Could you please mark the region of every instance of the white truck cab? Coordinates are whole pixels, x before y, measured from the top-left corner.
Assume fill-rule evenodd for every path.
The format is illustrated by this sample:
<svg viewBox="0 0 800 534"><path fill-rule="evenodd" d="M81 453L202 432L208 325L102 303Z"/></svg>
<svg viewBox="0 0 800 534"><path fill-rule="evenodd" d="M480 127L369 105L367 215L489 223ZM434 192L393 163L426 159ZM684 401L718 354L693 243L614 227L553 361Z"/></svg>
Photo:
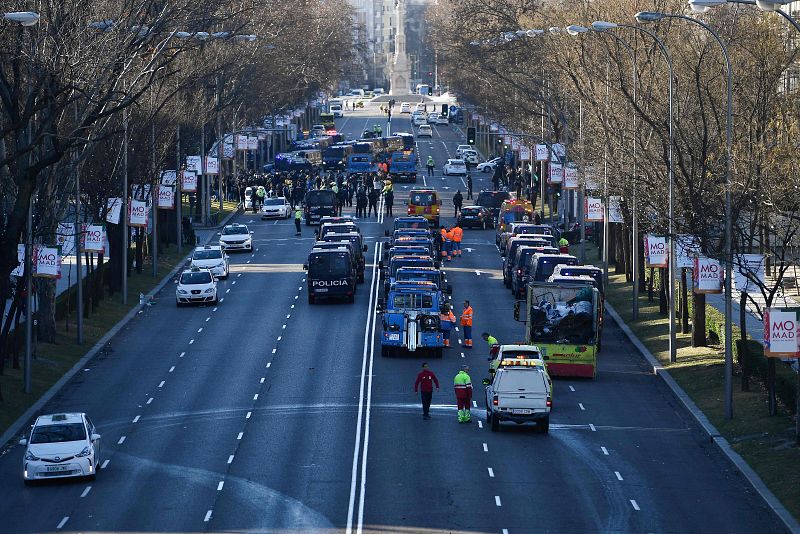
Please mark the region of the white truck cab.
<svg viewBox="0 0 800 534"><path fill-rule="evenodd" d="M500 363L492 379L484 379L487 421L492 431L498 431L501 421L511 421L518 424L534 422L539 431L546 434L549 430L549 418L552 405L552 387L547 373L541 360L531 359L520 360L516 359L504 359Z"/></svg>

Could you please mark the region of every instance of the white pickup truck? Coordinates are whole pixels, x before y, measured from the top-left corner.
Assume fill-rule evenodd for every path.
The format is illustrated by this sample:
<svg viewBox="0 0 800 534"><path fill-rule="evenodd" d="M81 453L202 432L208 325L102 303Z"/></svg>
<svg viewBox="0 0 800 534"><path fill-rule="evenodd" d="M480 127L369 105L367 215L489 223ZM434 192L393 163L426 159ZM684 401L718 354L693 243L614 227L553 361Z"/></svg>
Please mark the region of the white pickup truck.
<svg viewBox="0 0 800 534"><path fill-rule="evenodd" d="M539 431L545 433L549 432L549 418L552 405L552 390L547 373L543 366L535 360L514 360L502 360L492 379L484 379L486 400L487 420L492 431L498 431L500 421L510 421L520 424L533 421Z"/></svg>

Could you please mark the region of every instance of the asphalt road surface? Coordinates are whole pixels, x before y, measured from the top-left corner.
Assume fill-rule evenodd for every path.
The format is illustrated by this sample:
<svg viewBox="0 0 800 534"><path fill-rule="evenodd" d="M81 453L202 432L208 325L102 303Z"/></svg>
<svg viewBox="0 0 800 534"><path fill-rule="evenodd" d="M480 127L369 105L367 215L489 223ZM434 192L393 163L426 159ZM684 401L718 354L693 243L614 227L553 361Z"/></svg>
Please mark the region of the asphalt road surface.
<svg viewBox="0 0 800 534"><path fill-rule="evenodd" d="M247 213L237 218L255 231L255 252L231 254L231 277L220 283L222 301L215 307L175 308L172 284L51 401L45 412L87 411L102 434L101 468L95 481L60 481L24 488L21 478L22 446L7 447L0 458L0 532L463 532L512 533L571 532L781 532L783 527L713 446L613 323L607 321L597 380L556 380L549 436L525 426L505 427L493 434L485 424L480 381L486 374L487 351L478 334L486 329L502 342L521 341L523 325L512 320L513 298L503 286L493 230L465 230L463 257L445 266L457 313L466 297L475 308L475 349L463 350L459 341L430 365L443 386L435 393L431 420L423 420L413 384L421 358L382 358L375 333L375 258L388 222L374 217L360 222L369 247L366 283L359 286L355 304L308 305L302 266L314 237L307 226L297 239L291 221L263 221ZM477 404L471 425L457 424L452 381L461 364L470 364ZM432 153L439 167L464 139L453 126L435 126L433 139L419 141L422 162ZM444 193L444 222L452 216L452 193L466 188L460 177L442 177L438 171L424 182ZM352 138L383 119L365 110L338 120L338 128ZM395 215L402 214L408 185L396 185ZM407 114L394 117L393 131L412 131ZM488 175L474 174L476 192L489 185Z"/></svg>

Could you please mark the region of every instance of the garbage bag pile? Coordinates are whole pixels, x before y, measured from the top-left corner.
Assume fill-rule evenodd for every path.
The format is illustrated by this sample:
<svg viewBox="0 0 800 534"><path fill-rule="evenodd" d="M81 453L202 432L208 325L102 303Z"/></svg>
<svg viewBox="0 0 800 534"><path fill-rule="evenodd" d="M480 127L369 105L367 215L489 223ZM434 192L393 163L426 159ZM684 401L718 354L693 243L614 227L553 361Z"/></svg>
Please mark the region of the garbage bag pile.
<svg viewBox="0 0 800 534"><path fill-rule="evenodd" d="M595 331L592 302L580 301L572 303L560 302L553 304L543 299L532 306L530 314L531 327L533 340L540 343L545 342L563 344L589 344L594 343Z"/></svg>

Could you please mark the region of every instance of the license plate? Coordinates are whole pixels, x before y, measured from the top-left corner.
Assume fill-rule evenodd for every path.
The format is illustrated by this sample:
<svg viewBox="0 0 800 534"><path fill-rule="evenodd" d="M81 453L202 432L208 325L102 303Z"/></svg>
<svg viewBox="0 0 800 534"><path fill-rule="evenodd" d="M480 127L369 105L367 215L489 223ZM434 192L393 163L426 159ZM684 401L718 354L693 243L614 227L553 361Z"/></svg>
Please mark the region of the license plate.
<svg viewBox="0 0 800 534"><path fill-rule="evenodd" d="M389 340L395 340L395 341L400 339L400 334L398 333L390 333L388 337Z"/></svg>
<svg viewBox="0 0 800 534"><path fill-rule="evenodd" d="M525 415L529 415L533 413L531 409L513 409L511 410L512 414Z"/></svg>
<svg viewBox="0 0 800 534"><path fill-rule="evenodd" d="M46 469L47 472L58 472L65 471L69 470L67 465L54 465L52 466L47 466Z"/></svg>

